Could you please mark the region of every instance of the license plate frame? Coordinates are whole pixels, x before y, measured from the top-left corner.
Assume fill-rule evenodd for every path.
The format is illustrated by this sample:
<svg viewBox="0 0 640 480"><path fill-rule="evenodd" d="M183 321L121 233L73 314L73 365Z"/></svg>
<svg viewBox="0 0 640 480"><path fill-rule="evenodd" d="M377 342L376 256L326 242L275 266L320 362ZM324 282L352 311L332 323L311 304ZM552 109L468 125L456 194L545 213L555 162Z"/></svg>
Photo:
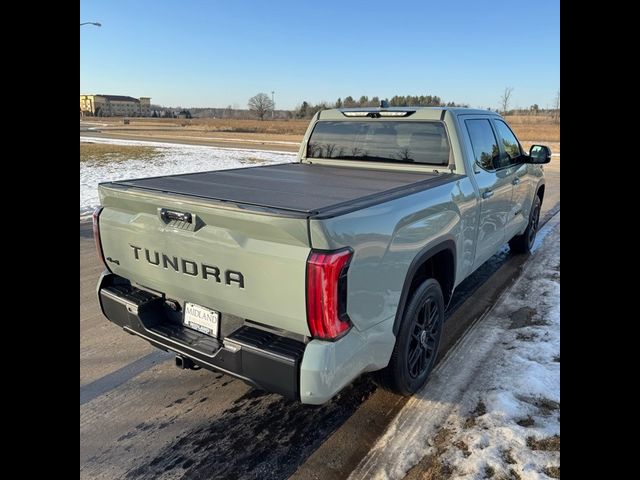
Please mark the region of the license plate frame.
<svg viewBox="0 0 640 480"><path fill-rule="evenodd" d="M185 302L182 322L184 326L214 338L219 338L220 312L214 310L191 302Z"/></svg>

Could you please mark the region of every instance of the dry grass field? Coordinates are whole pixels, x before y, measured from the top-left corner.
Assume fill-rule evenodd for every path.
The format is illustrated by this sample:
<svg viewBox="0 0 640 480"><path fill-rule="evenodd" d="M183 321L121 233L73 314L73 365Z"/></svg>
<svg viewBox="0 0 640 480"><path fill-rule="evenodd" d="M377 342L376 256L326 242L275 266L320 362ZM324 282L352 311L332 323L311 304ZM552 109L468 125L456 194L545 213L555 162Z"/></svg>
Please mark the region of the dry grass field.
<svg viewBox="0 0 640 480"><path fill-rule="evenodd" d="M183 143L209 144L234 147L257 148L296 151L310 120L279 120L205 119L177 119L131 118L126 126L122 118L94 118L88 117L83 120L84 124L95 126L99 135L103 136L147 140L173 141ZM526 149L533 142L546 142L554 152L559 152L560 132L560 125L549 116L514 115L506 118ZM94 132L87 132L86 135L94 135Z"/></svg>
<svg viewBox="0 0 640 480"><path fill-rule="evenodd" d="M548 116L541 116L515 115L506 117L507 121L521 141L533 141L556 142L560 142L560 124L554 122L552 118Z"/></svg>
<svg viewBox="0 0 640 480"><path fill-rule="evenodd" d="M153 147L104 144L82 142L80 145L80 162L96 162L119 161L135 159L148 159L156 154L157 149Z"/></svg>
<svg viewBox="0 0 640 480"><path fill-rule="evenodd" d="M308 119L277 120L237 119L223 119L205 118L183 119L135 118L129 118L129 125L125 125L122 118L106 117L94 118L86 117L84 121L106 124L109 129L136 130L158 129L179 130L187 130L195 132L205 132L209 133L216 132L259 133L268 134L303 135L309 123Z"/></svg>

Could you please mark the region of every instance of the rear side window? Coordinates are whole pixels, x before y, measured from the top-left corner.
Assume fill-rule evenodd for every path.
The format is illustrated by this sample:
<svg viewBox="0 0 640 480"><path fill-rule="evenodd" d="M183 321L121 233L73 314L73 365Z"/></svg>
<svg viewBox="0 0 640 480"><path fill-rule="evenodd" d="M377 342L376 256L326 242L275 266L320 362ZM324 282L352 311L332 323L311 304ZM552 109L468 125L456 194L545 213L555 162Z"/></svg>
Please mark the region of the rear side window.
<svg viewBox="0 0 640 480"><path fill-rule="evenodd" d="M445 128L441 122L432 122L373 120L371 121L321 121L316 124L307 145L307 158L337 159L413 163L436 165L448 165L450 149Z"/></svg>
<svg viewBox="0 0 640 480"><path fill-rule="evenodd" d="M518 141L513 133L506 123L501 120L495 120L494 122L499 136L500 136L503 146L503 148L508 157L504 159L501 159L501 166L508 166L517 162L522 153Z"/></svg>
<svg viewBox="0 0 640 480"><path fill-rule="evenodd" d="M471 140L475 161L479 166L486 170L494 170L499 157L500 152L497 141L492 128L488 119L465 120L466 126Z"/></svg>

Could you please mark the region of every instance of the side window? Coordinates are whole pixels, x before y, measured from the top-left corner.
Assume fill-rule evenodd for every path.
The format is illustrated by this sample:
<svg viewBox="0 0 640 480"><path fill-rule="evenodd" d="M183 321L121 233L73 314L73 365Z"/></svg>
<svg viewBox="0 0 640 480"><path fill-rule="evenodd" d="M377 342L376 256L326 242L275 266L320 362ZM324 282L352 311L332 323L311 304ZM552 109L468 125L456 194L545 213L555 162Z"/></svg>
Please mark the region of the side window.
<svg viewBox="0 0 640 480"><path fill-rule="evenodd" d="M495 125L502 142L503 148L509 158L501 158L501 166L505 167L517 163L522 152L518 141L513 133L506 123L501 120L495 120Z"/></svg>
<svg viewBox="0 0 640 480"><path fill-rule="evenodd" d="M468 132L470 136L471 142L476 163L485 170L495 170L494 161L497 161L499 154L498 144L492 128L488 119L465 120Z"/></svg>

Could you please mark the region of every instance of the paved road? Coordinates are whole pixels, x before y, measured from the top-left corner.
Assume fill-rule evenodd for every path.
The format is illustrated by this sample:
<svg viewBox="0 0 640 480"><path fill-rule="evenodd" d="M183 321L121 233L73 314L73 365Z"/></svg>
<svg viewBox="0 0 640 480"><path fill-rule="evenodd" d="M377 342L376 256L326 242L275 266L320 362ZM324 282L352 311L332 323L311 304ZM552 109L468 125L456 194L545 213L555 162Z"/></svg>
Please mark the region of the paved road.
<svg viewBox="0 0 640 480"><path fill-rule="evenodd" d="M128 335L102 317L95 299L95 284L101 269L96 259L90 224L80 225L81 288L80 293L81 319L80 423L81 443L80 478L104 479L127 478L204 478L287 478L293 474L297 478L318 478L320 472L337 477L344 477L368 449L393 416L404 404L404 399L377 389L368 378L363 378L326 405L318 407L300 405L273 395L263 394L228 376L207 371L180 371L173 366L172 357L151 347L141 339ZM506 249L494 257L457 290L454 308L447 323L443 344L444 350L452 345L469 324L491 305L496 296L518 273L522 259L508 255ZM543 212L547 217L559 208L559 159L546 167L548 183Z"/></svg>

